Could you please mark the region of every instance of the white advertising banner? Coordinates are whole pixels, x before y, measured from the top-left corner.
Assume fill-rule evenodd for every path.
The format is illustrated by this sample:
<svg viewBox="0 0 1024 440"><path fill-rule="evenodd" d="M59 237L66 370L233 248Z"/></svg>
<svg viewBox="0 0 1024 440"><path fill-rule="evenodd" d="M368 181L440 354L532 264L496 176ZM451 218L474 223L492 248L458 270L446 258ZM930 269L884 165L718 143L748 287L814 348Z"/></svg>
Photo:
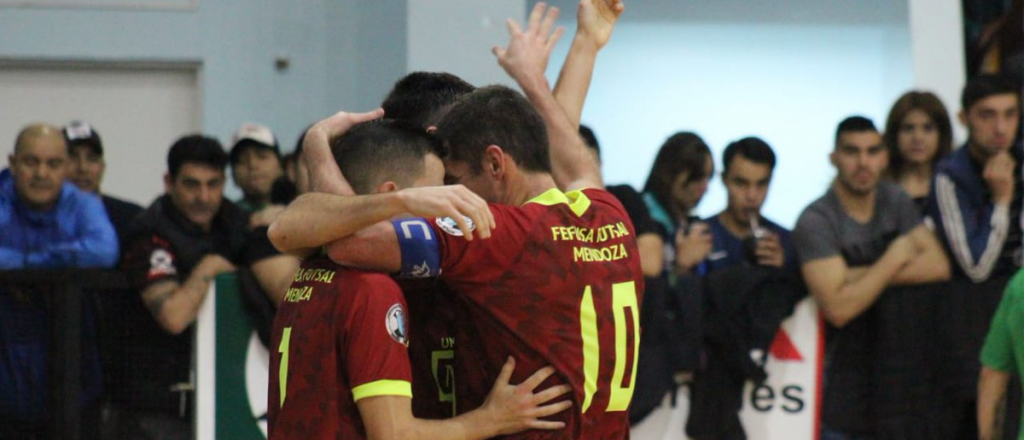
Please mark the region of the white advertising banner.
<svg viewBox="0 0 1024 440"><path fill-rule="evenodd" d="M758 387L749 381L745 387L740 417L749 440L813 440L818 438L818 426L821 397L821 377L824 353L824 328L813 300L809 296L798 304L792 316L784 321L772 345L765 368L768 374L767 380ZM689 408L689 390L683 386L677 393L675 408L670 405L671 398L667 395L657 410L631 429L631 439L636 440L687 440L684 430Z"/></svg>

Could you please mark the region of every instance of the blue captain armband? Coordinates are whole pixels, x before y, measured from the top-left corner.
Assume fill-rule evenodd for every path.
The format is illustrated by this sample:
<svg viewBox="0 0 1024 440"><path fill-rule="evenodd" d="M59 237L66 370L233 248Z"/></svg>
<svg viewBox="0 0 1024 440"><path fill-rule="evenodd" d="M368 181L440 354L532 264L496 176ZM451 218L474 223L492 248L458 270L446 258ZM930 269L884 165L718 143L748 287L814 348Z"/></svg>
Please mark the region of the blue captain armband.
<svg viewBox="0 0 1024 440"><path fill-rule="evenodd" d="M420 278L435 277L440 274L440 254L439 245L436 235L424 218L409 218L392 221L397 235L401 251L401 270L399 274L400 278Z"/></svg>

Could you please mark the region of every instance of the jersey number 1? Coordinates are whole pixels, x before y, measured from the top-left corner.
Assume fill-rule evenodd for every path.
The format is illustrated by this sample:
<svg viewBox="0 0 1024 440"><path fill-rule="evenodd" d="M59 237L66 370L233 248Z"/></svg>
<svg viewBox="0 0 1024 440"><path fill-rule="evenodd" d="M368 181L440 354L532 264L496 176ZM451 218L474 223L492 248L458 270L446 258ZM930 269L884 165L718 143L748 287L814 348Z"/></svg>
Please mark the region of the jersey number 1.
<svg viewBox="0 0 1024 440"><path fill-rule="evenodd" d="M635 383L639 349L639 310L635 282L629 282L612 284L612 309L615 331L615 361L610 390L607 412L627 410L632 397ZM598 330L597 316L591 286L587 286L584 292L580 308L581 332L583 343L584 373L584 400L581 413L586 413L590 406L594 395L597 391L597 382L601 357ZM630 372L626 372L629 335L632 335L633 353ZM627 323L626 310L630 311L632 326ZM622 386L623 379L628 373L629 377L628 386Z"/></svg>
<svg viewBox="0 0 1024 440"><path fill-rule="evenodd" d="M285 401L286 395L288 372L289 354L289 344L292 327L284 327L279 350L281 354L279 373L280 408L281 406L282 408Z"/></svg>

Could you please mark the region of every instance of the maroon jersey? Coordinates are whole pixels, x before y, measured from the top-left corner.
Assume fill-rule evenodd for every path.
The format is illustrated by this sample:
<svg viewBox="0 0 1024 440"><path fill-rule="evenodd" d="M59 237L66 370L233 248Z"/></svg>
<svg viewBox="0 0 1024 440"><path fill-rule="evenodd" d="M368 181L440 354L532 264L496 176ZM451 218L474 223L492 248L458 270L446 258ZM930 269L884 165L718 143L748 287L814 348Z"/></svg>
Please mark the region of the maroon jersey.
<svg viewBox="0 0 1024 440"><path fill-rule="evenodd" d="M384 395L411 396L411 375L407 351L408 339L405 301L396 283L386 275L341 268L322 255L304 261L279 308L275 319L271 349L268 413L269 435L270 439L359 439L367 437L355 402L363 398Z"/></svg>
<svg viewBox="0 0 1024 440"><path fill-rule="evenodd" d="M439 275L467 306L466 316L459 316L459 332L473 331L480 337L472 347L459 341L461 353L473 353L458 359L456 381L460 413L481 405L507 356L515 357L518 365L512 382L520 382L542 366L553 365L559 373L542 386L566 383L572 387L573 408L554 417L568 425L561 431L528 431L515 438L623 439L628 437L628 407L634 388L639 342L639 311L643 282L633 227L620 203L609 192L592 189L565 193L552 189L521 207L491 205L497 226L489 240L466 241L454 221L448 218L399 220L394 222L402 250L403 272L409 276Z"/></svg>

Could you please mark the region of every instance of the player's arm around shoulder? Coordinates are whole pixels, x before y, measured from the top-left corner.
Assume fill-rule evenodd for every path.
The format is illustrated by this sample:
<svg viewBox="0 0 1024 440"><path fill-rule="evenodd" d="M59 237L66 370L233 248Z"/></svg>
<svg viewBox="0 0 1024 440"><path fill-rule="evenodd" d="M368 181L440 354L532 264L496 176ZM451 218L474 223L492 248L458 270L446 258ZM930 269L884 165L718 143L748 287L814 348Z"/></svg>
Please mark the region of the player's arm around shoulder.
<svg viewBox="0 0 1024 440"><path fill-rule="evenodd" d="M450 219L457 231L470 231L459 236L470 242L475 238L488 239L496 223L491 209L484 200L461 185L404 189L394 193L402 208L401 212L412 214L413 218L377 223L362 229L352 235L330 243L325 249L328 256L338 264L370 270L397 272L403 268L403 261L414 248L419 249L432 241L436 252L436 238L427 219L435 218Z"/></svg>
<svg viewBox="0 0 1024 440"><path fill-rule="evenodd" d="M369 439L396 439L403 440L436 439L468 440L483 439L495 436L520 432L530 429L562 429L565 423L541 420L541 418L566 410L572 405L570 401L544 404L570 391L567 385L556 386L534 393L535 388L555 371L550 367L543 368L519 385L512 385L508 383L516 364L511 358L503 367L491 392L480 408L454 418L445 420L430 420L416 419L412 414L410 398L401 396L378 396L359 399L357 403Z"/></svg>

